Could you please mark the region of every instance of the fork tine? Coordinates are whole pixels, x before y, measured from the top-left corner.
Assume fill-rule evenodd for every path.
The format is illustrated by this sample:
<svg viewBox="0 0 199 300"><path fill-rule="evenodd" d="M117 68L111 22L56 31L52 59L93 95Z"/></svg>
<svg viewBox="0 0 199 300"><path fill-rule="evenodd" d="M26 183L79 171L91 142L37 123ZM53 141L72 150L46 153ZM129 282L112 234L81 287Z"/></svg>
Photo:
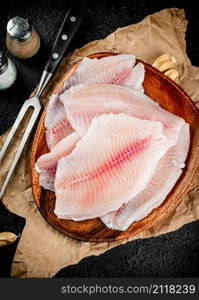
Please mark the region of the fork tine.
<svg viewBox="0 0 199 300"><path fill-rule="evenodd" d="M26 102L28 101L25 101L19 113L17 118L14 123L5 141L0 152L0 161L2 160L11 141L19 126L23 118L29 107Z"/></svg>
<svg viewBox="0 0 199 300"><path fill-rule="evenodd" d="M13 160L10 168L5 179L2 187L0 193L0 200L6 188L12 174L19 159L27 140L32 129L36 121L41 109L41 105L38 105L34 107L34 110L30 119L27 127L23 135L22 139L20 143L17 151ZM27 104L29 105L25 108L24 106L24 108L21 115L24 116L25 113L29 107L34 106L31 104ZM19 126L20 123L18 122L17 126ZM39 104L39 99L38 102ZM28 99L27 101L29 101Z"/></svg>
<svg viewBox="0 0 199 300"><path fill-rule="evenodd" d="M25 101L19 113L17 118L14 123L5 141L0 152L0 161L2 160L10 143L18 128L25 114L29 108L30 107L35 107L34 103L32 103L31 99Z"/></svg>

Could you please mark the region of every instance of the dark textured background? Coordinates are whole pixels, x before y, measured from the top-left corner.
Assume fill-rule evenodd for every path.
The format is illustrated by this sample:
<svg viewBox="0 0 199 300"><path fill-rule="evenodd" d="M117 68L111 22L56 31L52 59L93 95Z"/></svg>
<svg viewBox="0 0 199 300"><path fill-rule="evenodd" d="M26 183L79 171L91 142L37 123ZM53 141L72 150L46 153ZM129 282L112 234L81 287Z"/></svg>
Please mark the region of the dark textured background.
<svg viewBox="0 0 199 300"><path fill-rule="evenodd" d="M90 257L82 260L78 265L70 266L60 271L56 276L61 277L155 277L198 277L199 273L199 221L184 226L177 231L154 238L139 240L115 248L98 257ZM5 51L5 31L7 20L16 15L28 17L41 36L42 45L39 52L32 58L24 61L13 59L17 65L18 75L16 83L7 91L0 91L0 134L6 131L12 124L23 102L27 98L38 82L43 67L45 63L65 13L71 1L62 0L34 1L7 0L1 1L0 20L0 48ZM197 5L189 1L172 1L147 0L143 1L129 0L111 1L105 0L75 1L84 10L84 19L68 51L78 48L90 41L104 37L118 28L140 21L149 14L153 13L165 8L172 7L184 8L189 22L186 37L188 55L194 65L199 66L199 40L198 36L199 26ZM11 230L17 234L21 233L25 220L10 213L0 204L0 231ZM14 253L17 246L18 240L12 245L0 248L0 276L8 276Z"/></svg>

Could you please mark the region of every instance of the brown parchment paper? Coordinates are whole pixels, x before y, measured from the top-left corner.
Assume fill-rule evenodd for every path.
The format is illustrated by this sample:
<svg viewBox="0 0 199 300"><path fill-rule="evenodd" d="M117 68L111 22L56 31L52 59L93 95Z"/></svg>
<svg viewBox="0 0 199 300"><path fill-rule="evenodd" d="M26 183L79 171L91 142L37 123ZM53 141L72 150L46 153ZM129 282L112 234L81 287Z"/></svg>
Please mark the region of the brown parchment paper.
<svg viewBox="0 0 199 300"><path fill-rule="evenodd" d="M61 234L49 226L38 211L33 199L31 187L30 164L31 140L22 154L22 158L16 170L12 180L3 199L4 203L9 210L27 219L26 224L17 249L13 262L11 275L15 277L51 277L62 268L76 263L86 256L94 255L98 255L115 246L140 238L145 238L154 236L175 230L187 223L195 220L199 218L199 182L197 177L191 189L176 210L163 221L150 229L144 231L137 235L125 240L115 242L97 243L84 242L69 238ZM166 9L145 18L142 22L118 29L103 40L94 41L75 51L64 58L55 76L55 79L60 76L60 71L63 72L68 66L89 54L96 52L112 51L118 53L131 53L144 60L149 63L152 63L153 59L164 53L170 53L177 57L177 68L180 73L180 85L186 91L199 107L199 68L192 66L186 54L185 34L187 22L183 9ZM25 127L26 120L20 131L16 137L1 169L1 180L8 170L13 155L16 151L21 135ZM46 96L40 100L44 103L48 102L48 97ZM1 144L7 134L0 138Z"/></svg>

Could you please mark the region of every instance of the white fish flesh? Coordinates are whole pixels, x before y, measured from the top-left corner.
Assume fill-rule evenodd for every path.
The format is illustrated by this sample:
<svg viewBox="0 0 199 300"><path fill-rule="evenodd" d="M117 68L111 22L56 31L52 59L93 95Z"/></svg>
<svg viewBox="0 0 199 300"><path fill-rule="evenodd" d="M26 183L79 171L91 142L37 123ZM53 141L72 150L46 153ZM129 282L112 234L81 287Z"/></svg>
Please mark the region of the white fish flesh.
<svg viewBox="0 0 199 300"><path fill-rule="evenodd" d="M123 114L109 114L99 116L94 118L88 130L78 143L72 152L67 156L59 160L55 180L55 188L56 198L55 213L59 218L63 218L75 220L82 220L101 216L120 207L123 203L127 202L144 189L147 183L151 177L160 158L164 155L168 148L168 143L163 131L163 127L161 123L152 121L142 120Z"/></svg>
<svg viewBox="0 0 199 300"><path fill-rule="evenodd" d="M120 85L127 86L134 88L142 89L142 84L144 80L144 76L145 72L144 67L142 63L137 64L137 65L134 69L135 62L135 56L130 54L117 54L119 55L103 57L99 59L95 58L91 59L92 58L85 57L82 61L77 67L75 71L71 77L63 84L63 89L66 90L75 85L85 83L89 84L94 83L99 83L116 84Z"/></svg>
<svg viewBox="0 0 199 300"><path fill-rule="evenodd" d="M142 85L144 81L145 72L144 65L142 63L138 63L133 69L131 73L122 80L120 84L122 86L124 86L139 90L139 91L144 92L144 90Z"/></svg>
<svg viewBox="0 0 199 300"><path fill-rule="evenodd" d="M125 113L141 119L143 119L161 122L164 126L164 130L166 135L169 140L171 146L176 144L179 132L185 122L183 119L165 110L149 97L143 93L129 88L110 84L92 84L86 85L82 84L82 85L75 86L64 92L60 97L60 101L64 104L68 120L75 131L81 136L87 131L93 118L98 115L106 113Z"/></svg>
<svg viewBox="0 0 199 300"><path fill-rule="evenodd" d="M73 130L67 118L65 110L63 105L59 100L59 95L55 94L52 94L49 100L49 102L47 107L45 119L44 124L46 131L45 129L46 140L48 147L50 150L60 141L65 137L70 134Z"/></svg>
<svg viewBox="0 0 199 300"><path fill-rule="evenodd" d="M125 230L134 222L143 218L163 202L181 175L189 147L189 125L181 118L163 109L154 101L144 94L143 84L145 73L144 66L141 62L135 65L135 56L127 54L118 55L96 59L84 58L72 75L64 84L57 94L51 94L45 117L46 140L50 152L41 156L35 164L35 168L39 174L40 185L47 189L55 191L56 197L55 214L60 218L78 221L98 217L110 228L120 230Z"/></svg>
<svg viewBox="0 0 199 300"><path fill-rule="evenodd" d="M125 203L116 211L111 212L100 218L105 223L108 228L119 230L126 230L132 223L141 219L145 217L155 208L162 204L166 197L172 189L182 173L182 169L185 165L185 161L188 152L190 140L189 129L189 125L185 123L180 132L179 138L177 144L174 146L169 148L164 156L160 160L157 166L154 174L147 185L145 189L139 193L134 197L127 203Z"/></svg>
<svg viewBox="0 0 199 300"><path fill-rule="evenodd" d="M74 148L75 147L78 140L79 140L79 136L74 132L73 133L64 138L59 142L56 145L50 152L41 156L40 156L35 165L35 168L38 173L40 173L39 178L39 182L42 187L49 190L54 191L54 183L57 165L58 160L63 157L67 156Z"/></svg>
<svg viewBox="0 0 199 300"><path fill-rule="evenodd" d="M71 126L67 119L65 111L59 99L60 95L66 90L72 86L81 83L109 83L120 84L125 86L129 86L143 91L142 84L144 80L144 76L145 72L143 64L139 63L133 68L135 61L135 56L128 54L118 54L120 55L106 57L99 59L95 58L93 59L85 57L75 70L73 75L67 80L65 82L62 87L57 94L52 94L49 99L49 103L47 108L45 120L46 136L47 145L50 150L63 138L72 132Z"/></svg>

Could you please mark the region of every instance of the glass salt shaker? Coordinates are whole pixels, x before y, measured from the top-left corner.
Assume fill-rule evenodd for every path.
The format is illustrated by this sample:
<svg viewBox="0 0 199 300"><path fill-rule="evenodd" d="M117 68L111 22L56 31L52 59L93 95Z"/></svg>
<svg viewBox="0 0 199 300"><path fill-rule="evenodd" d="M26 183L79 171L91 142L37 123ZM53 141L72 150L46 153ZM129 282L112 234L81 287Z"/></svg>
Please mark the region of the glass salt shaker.
<svg viewBox="0 0 199 300"><path fill-rule="evenodd" d="M3 90L8 88L15 82L17 74L17 71L15 66L13 62L6 56L1 52L0 53L0 90Z"/></svg>
<svg viewBox="0 0 199 300"><path fill-rule="evenodd" d="M39 49L40 47L40 38L38 34L32 26L29 20L18 16L15 17L11 19L10 19L7 25L7 31L6 44L7 48L12 55L21 59L26 59L31 57L34 56Z"/></svg>

